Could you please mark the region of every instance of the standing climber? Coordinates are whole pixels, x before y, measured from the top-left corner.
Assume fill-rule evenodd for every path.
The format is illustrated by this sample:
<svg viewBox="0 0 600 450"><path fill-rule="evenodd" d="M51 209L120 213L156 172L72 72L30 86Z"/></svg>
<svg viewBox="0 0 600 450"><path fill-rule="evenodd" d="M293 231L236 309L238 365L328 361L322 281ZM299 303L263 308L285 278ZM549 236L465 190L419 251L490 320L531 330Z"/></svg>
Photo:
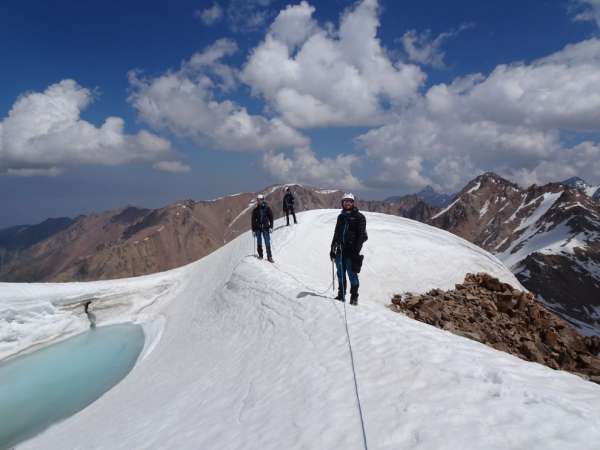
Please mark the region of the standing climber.
<svg viewBox="0 0 600 450"><path fill-rule="evenodd" d="M334 233L331 245L330 258L336 262L339 289L336 299L341 301L345 301L345 295L347 287L346 272L350 281L350 305L357 305L359 284L358 274L361 269L363 257L360 253L363 244L368 238L366 230L366 218L358 209L354 203L354 196L350 193L345 193L342 199L342 211L338 216Z"/></svg>
<svg viewBox="0 0 600 450"><path fill-rule="evenodd" d="M270 237L270 233L273 229L273 214L271 209L265 201L263 195L259 194L257 197L257 204L252 213L251 227L254 235L256 236L257 244L258 258L263 259L262 239L264 238L267 254L267 258L269 262L274 262L272 258Z"/></svg>
<svg viewBox="0 0 600 450"><path fill-rule="evenodd" d="M286 218L287 226L291 225L290 224L289 219L289 214L293 215L294 224L297 224L294 208L294 202L295 200L293 195L291 192L290 187L286 187L286 193L283 198L283 210L285 214Z"/></svg>

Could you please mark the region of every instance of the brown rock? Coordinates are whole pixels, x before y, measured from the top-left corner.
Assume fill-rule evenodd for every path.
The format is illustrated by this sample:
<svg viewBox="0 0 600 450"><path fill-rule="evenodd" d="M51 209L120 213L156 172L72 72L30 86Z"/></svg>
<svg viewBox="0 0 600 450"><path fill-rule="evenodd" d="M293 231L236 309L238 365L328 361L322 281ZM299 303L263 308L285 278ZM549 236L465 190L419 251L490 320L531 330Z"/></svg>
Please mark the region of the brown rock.
<svg viewBox="0 0 600 450"><path fill-rule="evenodd" d="M558 334L554 328L549 328L542 333L542 337L544 342L545 343L551 347L555 348L558 344Z"/></svg>
<svg viewBox="0 0 600 450"><path fill-rule="evenodd" d="M401 296L395 296L392 300L392 305L410 317L491 346L499 350L508 352L528 360L544 364L552 368L581 373L588 377L600 377L600 358L596 358L600 345L600 338L580 336L570 325L536 302L531 293L518 291L486 274L466 274L464 283L456 285L457 289L447 291L433 289L422 295L404 294L404 301L400 301Z"/></svg>
<svg viewBox="0 0 600 450"><path fill-rule="evenodd" d="M487 278L482 282L482 286L489 290L493 292L499 292L503 289L500 283L497 279Z"/></svg>

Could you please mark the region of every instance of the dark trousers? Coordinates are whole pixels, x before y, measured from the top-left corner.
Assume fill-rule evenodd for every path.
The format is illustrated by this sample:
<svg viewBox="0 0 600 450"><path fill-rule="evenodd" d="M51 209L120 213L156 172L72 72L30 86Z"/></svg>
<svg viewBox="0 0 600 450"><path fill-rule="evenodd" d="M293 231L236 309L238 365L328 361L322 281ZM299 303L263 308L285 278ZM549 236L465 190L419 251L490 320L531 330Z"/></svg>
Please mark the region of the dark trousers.
<svg viewBox="0 0 600 450"><path fill-rule="evenodd" d="M359 283L358 275L352 271L352 259L349 257L344 257L343 259L341 254L338 254L335 261L337 270L338 284L340 290L345 293L347 284L346 283L346 273L349 279L351 287L356 287Z"/></svg>
<svg viewBox="0 0 600 450"><path fill-rule="evenodd" d="M289 215L290 213L293 217L294 223L297 224L296 216L295 215L294 209L293 207L289 207L289 208L285 210L287 226L288 225L290 224L289 219Z"/></svg>

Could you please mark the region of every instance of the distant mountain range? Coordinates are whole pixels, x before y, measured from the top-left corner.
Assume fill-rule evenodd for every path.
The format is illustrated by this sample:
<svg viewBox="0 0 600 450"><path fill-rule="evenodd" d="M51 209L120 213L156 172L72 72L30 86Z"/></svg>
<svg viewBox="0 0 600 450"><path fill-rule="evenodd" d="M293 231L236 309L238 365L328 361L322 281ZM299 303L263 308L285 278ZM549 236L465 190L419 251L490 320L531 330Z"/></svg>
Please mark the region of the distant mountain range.
<svg viewBox="0 0 600 450"><path fill-rule="evenodd" d="M568 179L561 182L560 184L580 190L590 197L596 199L600 197L600 186L596 186L587 184L584 180L578 177L572 177Z"/></svg>
<svg viewBox="0 0 600 450"><path fill-rule="evenodd" d="M579 178L524 189L493 173L485 173L474 179L455 195L439 194L429 187L416 194L388 198L383 201L359 201L358 206L363 210L396 215L420 221L447 230L492 252L512 270L522 283L550 308L582 329L600 329L600 187L589 185ZM75 218L49 219L37 225L13 227L0 231L0 281L82 281L142 275L174 268L198 259L220 247L248 229L256 193L241 193L209 201L187 200L156 209L129 207ZM339 208L342 192L290 184L296 197L298 211L322 208ZM286 185L276 185L262 191L277 217L282 215L281 203Z"/></svg>
<svg viewBox="0 0 600 450"><path fill-rule="evenodd" d="M454 198L456 194L449 194L439 193L434 190L431 186L426 186L426 187L414 195L422 199L431 206L438 208L442 208L448 205ZM388 202L393 203L401 201L405 196L393 196L385 199L384 202Z"/></svg>

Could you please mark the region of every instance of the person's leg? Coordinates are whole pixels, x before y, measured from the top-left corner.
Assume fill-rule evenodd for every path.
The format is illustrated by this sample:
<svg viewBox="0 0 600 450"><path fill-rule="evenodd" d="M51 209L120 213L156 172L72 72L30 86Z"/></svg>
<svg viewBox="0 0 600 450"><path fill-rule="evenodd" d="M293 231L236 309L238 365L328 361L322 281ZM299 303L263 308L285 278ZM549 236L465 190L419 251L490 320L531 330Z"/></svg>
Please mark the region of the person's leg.
<svg viewBox="0 0 600 450"><path fill-rule="evenodd" d="M358 294L359 282L358 275L352 269L352 258L346 258L345 261L346 270L348 274L348 279L349 277L351 287L350 290L351 297L350 298L350 303L356 306L358 299Z"/></svg>
<svg viewBox="0 0 600 450"><path fill-rule="evenodd" d="M359 283L358 274L352 271L352 262L351 258L345 258L344 265L349 278L351 287L357 286Z"/></svg>
<svg viewBox="0 0 600 450"><path fill-rule="evenodd" d="M259 229L256 233L258 258L259 257L261 259L263 258L262 239L262 231L260 230Z"/></svg>
<svg viewBox="0 0 600 450"><path fill-rule="evenodd" d="M271 247L270 234L269 230L265 230L263 235L265 242L266 250L268 259L272 259Z"/></svg>
<svg viewBox="0 0 600 450"><path fill-rule="evenodd" d="M290 223L289 222L289 209L287 209L285 210L286 220L286 224L288 227Z"/></svg>
<svg viewBox="0 0 600 450"><path fill-rule="evenodd" d="M291 213L293 217L294 223L295 224L297 224L297 222L294 209L292 206L291 211Z"/></svg>
<svg viewBox="0 0 600 450"><path fill-rule="evenodd" d="M346 283L343 265L341 255L338 254L335 260L337 273L338 283L338 296L335 298L339 300L344 300L345 288Z"/></svg>

